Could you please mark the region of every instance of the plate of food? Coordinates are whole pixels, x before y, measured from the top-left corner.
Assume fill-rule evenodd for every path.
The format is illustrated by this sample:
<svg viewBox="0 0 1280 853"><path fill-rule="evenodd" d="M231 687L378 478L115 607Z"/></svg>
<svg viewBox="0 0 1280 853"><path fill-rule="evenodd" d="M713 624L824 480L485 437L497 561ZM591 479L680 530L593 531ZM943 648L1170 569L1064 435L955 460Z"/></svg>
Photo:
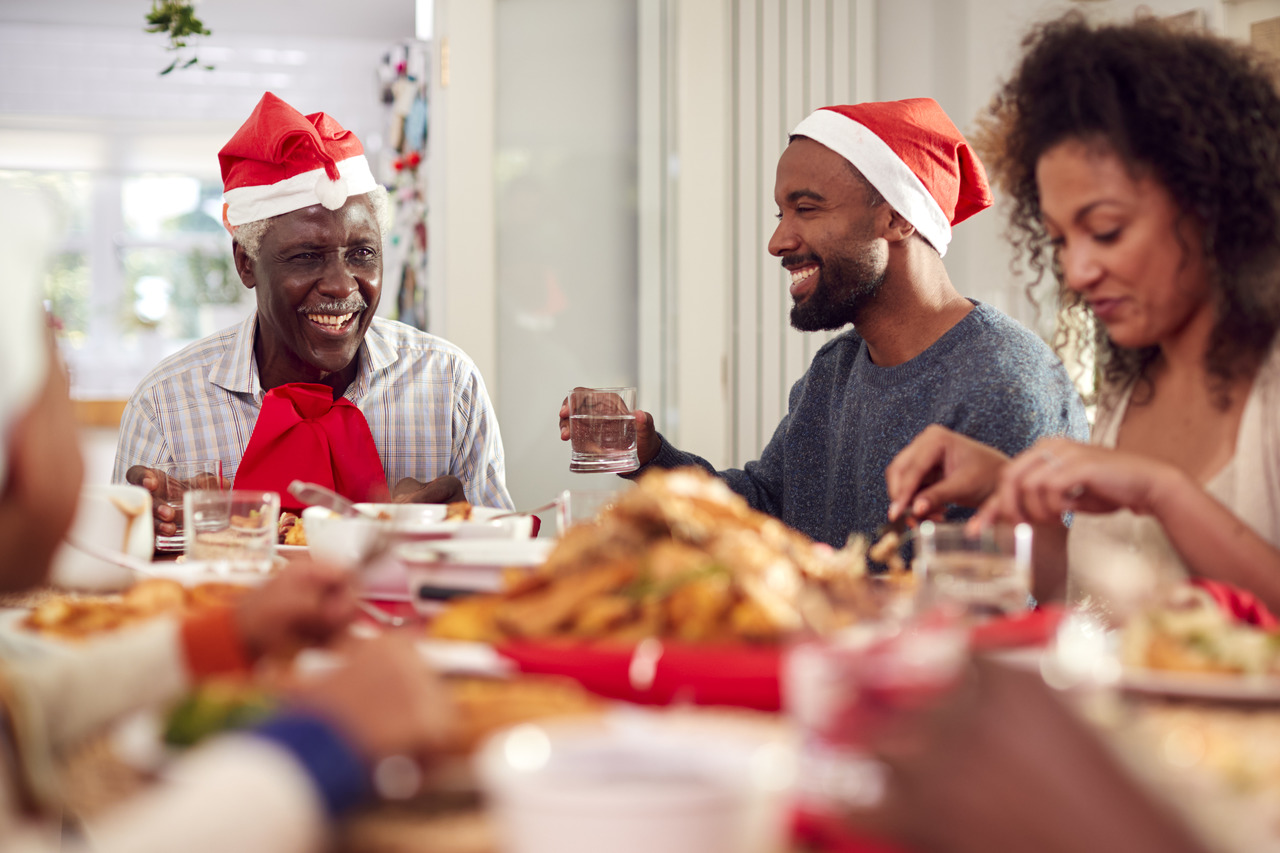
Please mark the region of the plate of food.
<svg viewBox="0 0 1280 853"><path fill-rule="evenodd" d="M1158 604L1133 617L1118 636L1122 668L1121 687L1139 693L1224 701L1280 703L1280 633L1236 620L1205 590L1188 583L1167 591Z"/></svg>

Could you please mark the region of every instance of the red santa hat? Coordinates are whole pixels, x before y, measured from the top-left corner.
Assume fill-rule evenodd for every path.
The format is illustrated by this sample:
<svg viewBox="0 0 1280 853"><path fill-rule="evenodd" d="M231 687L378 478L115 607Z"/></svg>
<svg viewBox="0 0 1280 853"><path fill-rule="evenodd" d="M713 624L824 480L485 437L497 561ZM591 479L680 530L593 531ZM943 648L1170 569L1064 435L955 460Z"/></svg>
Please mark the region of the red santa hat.
<svg viewBox="0 0 1280 853"><path fill-rule="evenodd" d="M350 196L367 193L377 186L358 138L325 113L302 114L275 95L267 91L244 124L218 154L224 185L223 222L231 233L240 225L319 204L332 211L342 207Z"/></svg>
<svg viewBox="0 0 1280 853"><path fill-rule="evenodd" d="M845 158L864 175L894 209L908 221L944 256L951 237L951 226L992 205L992 197L983 166L958 129L934 100L924 98L899 101L825 107L815 111L798 124L791 134L811 138Z"/></svg>

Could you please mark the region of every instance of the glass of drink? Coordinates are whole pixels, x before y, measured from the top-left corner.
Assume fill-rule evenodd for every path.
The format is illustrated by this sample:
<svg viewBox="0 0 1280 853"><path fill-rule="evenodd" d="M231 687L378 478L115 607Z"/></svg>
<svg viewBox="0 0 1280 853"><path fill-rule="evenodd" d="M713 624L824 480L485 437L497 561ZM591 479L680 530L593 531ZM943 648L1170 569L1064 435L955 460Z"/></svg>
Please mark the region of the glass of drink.
<svg viewBox="0 0 1280 853"><path fill-rule="evenodd" d="M562 536L571 527L580 523L594 522L600 513L617 501L620 492L610 490L582 490L572 489L562 492L556 508L556 519L557 535Z"/></svg>
<svg viewBox="0 0 1280 853"><path fill-rule="evenodd" d="M919 532L919 552L914 565L921 578L921 596L924 604L954 607L972 621L987 617L1009 615L1026 609L1030 605L1032 529L1029 524L995 525L975 535L968 534L963 523L939 523L928 521L921 524Z"/></svg>
<svg viewBox="0 0 1280 853"><path fill-rule="evenodd" d="M961 676L968 651L967 632L951 613L931 611L904 623L889 621L860 623L831 636L794 645L785 654L781 676L785 711L801 733L797 807L808 816L836 815L846 806L871 807L880 800L885 782L885 769L868 751L867 742L898 716L928 709L955 686Z"/></svg>
<svg viewBox="0 0 1280 853"><path fill-rule="evenodd" d="M217 491L223 490L225 485L222 478L222 464L219 459L163 464L152 466L161 480L153 497L154 502L166 504L173 509L173 519L177 529L173 536L156 535L156 550L174 552L183 551L185 547L184 526L184 496L187 491L194 489Z"/></svg>
<svg viewBox="0 0 1280 853"><path fill-rule="evenodd" d="M632 471L639 467L637 444L637 427L633 412L637 390L633 387L593 388L577 387L571 392L569 398L571 454L570 470L575 472L594 473L622 473Z"/></svg>
<svg viewBox="0 0 1280 853"><path fill-rule="evenodd" d="M269 570L274 556L279 520L280 498L277 492L238 490L223 491L191 489L184 496L186 554L188 559L263 571Z"/></svg>

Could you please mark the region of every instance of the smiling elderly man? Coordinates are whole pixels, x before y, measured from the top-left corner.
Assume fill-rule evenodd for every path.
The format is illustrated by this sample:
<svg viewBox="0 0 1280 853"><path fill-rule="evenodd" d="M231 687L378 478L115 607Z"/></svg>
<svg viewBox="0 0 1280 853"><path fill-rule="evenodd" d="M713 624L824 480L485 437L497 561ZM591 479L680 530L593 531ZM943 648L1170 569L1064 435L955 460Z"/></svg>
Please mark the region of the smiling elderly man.
<svg viewBox="0 0 1280 853"><path fill-rule="evenodd" d="M384 236L390 220L386 190L375 182L358 139L323 112L305 116L267 92L244 125L220 153L225 193L224 222L232 235L235 267L244 285L256 293L257 311L241 324L200 340L160 363L142 382L129 401L121 425L113 479L143 484L155 491L161 480L156 469L168 463L218 461L237 487L284 491L294 477L326 485L355 500L395 498L425 502L467 501L480 505L509 508L500 432L482 379L472 360L447 341L375 315L381 292ZM156 517L160 534L173 533L174 511L157 500Z"/></svg>

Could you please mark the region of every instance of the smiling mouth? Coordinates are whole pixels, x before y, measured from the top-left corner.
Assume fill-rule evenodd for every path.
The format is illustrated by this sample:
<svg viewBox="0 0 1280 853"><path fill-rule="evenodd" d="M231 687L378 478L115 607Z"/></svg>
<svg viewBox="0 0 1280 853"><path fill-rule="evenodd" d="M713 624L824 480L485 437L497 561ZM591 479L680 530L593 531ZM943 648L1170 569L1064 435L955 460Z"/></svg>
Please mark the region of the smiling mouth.
<svg viewBox="0 0 1280 853"><path fill-rule="evenodd" d="M798 268L789 271L790 275L790 286L789 290L792 297L798 300L802 295L809 290L811 284L810 280L817 273L819 268L816 266L807 266Z"/></svg>
<svg viewBox="0 0 1280 853"><path fill-rule="evenodd" d="M355 312L341 314L323 314L313 313L304 315L314 324L328 331L335 332L342 332L350 323L352 318L356 316Z"/></svg>

